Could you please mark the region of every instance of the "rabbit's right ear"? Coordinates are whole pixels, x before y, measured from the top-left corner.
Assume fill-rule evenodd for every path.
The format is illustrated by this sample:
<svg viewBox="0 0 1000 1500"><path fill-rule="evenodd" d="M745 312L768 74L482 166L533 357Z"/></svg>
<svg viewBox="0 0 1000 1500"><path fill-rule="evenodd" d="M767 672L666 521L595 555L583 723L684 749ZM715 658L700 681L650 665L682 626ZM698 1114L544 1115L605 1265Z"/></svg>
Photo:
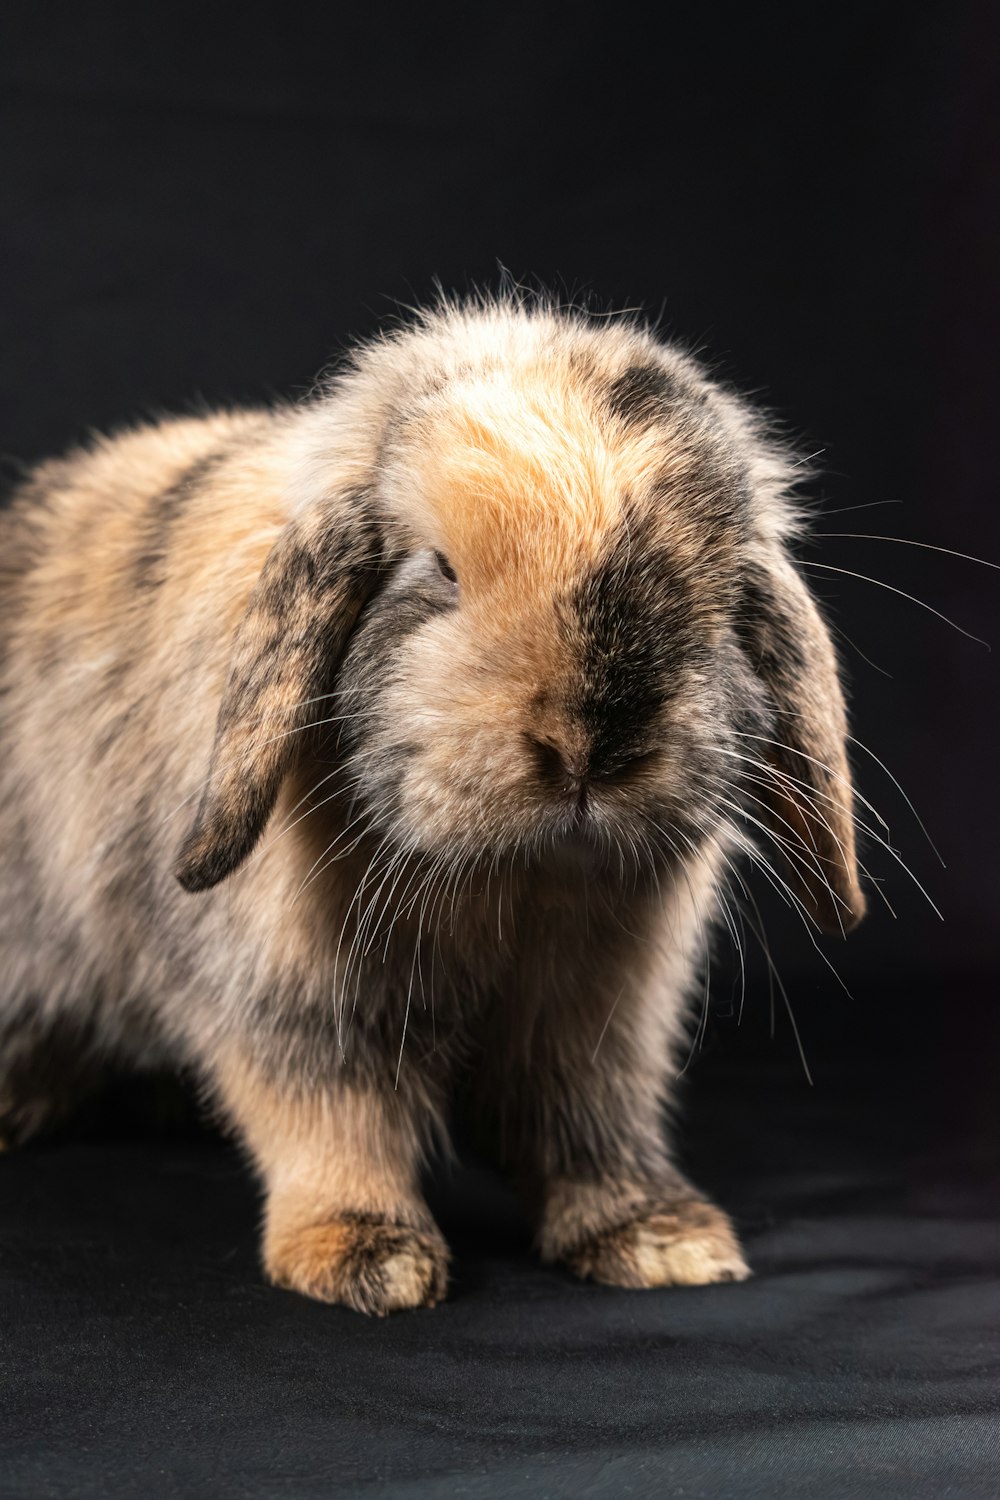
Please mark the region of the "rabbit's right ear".
<svg viewBox="0 0 1000 1500"><path fill-rule="evenodd" d="M210 888L232 872L249 854L263 830L299 738L297 732L322 714L312 700L330 689L332 675L358 613L375 588L384 558L383 536L366 494L339 495L288 523L269 553L236 633L229 672L218 716L208 781L192 825L182 845L174 872L180 882L190 892Z"/></svg>
<svg viewBox="0 0 1000 1500"><path fill-rule="evenodd" d="M758 769L756 800L778 843L788 853L788 873L803 906L825 931L846 933L864 916L865 900L858 881L851 772L846 752L846 716L834 646L816 603L790 558L776 546L752 559L744 577L744 600L739 632L744 648L767 693L774 719L770 736L751 735L745 748Z"/></svg>

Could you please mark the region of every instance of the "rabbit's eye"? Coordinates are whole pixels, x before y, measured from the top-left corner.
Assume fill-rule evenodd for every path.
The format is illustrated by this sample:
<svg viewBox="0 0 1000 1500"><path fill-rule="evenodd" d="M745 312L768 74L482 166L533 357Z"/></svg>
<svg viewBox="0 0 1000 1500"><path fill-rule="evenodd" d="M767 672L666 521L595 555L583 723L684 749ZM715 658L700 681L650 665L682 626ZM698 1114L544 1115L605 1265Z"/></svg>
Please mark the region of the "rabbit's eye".
<svg viewBox="0 0 1000 1500"><path fill-rule="evenodd" d="M443 553L435 551L434 555L439 570L443 577L451 583L457 585L458 579L455 571Z"/></svg>

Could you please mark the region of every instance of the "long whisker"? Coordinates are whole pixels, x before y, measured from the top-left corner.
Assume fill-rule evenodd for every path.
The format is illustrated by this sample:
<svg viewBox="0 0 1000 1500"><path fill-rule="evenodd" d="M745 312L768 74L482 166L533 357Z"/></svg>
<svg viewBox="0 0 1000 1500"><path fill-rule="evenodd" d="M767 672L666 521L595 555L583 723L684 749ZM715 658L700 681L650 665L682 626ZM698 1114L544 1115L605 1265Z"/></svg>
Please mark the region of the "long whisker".
<svg viewBox="0 0 1000 1500"><path fill-rule="evenodd" d="M626 987L624 983L619 990L614 1000L603 1025L591 1058L591 1064L595 1063L600 1047Z"/></svg>
<svg viewBox="0 0 1000 1500"><path fill-rule="evenodd" d="M196 785L193 790L163 816L158 826L161 826L171 820L217 777L241 762L246 758L246 751L244 754L212 769L207 776ZM255 744L253 749L257 750L283 739L327 724L348 722L353 719L368 717L364 712L350 715L334 715L277 733ZM259 723L265 722L262 718Z"/></svg>
<svg viewBox="0 0 1000 1500"><path fill-rule="evenodd" d="M832 900L848 912L849 904L834 891L829 879L815 856L808 860L800 854L792 842L778 835L776 831L767 827L762 821L734 802L726 798L720 798L720 803L738 816L746 818L779 848L789 858L804 866L806 870L817 875L826 888ZM838 911L837 916L843 936L845 931Z"/></svg>
<svg viewBox="0 0 1000 1500"><path fill-rule="evenodd" d="M906 863L898 852L887 840L883 838L873 829L867 824L863 823L859 821L859 826L895 860L908 876L940 920L944 920L943 914L924 887L915 874ZM787 773L781 772L776 768L770 767L765 768L777 775L786 775ZM881 823L885 826L885 822L877 812L872 808ZM865 805L871 807L870 803L856 794ZM801 751L795 751L791 753L803 755L806 754ZM765 738L760 736L749 735L748 738ZM767 743L779 744L779 742L767 740ZM813 759L812 757L806 756L807 759ZM795 781L796 778L789 778ZM823 764L818 761L817 764Z"/></svg>
<svg viewBox="0 0 1000 1500"><path fill-rule="evenodd" d="M772 984L771 993L771 1036L774 1036L773 986L776 984L786 1010L806 1078L810 1086L814 1086L814 1081L805 1053L804 1048L785 985L775 964L763 931L763 923L757 902L750 896L760 926L759 930L750 924L756 935L767 963Z"/></svg>
<svg viewBox="0 0 1000 1500"><path fill-rule="evenodd" d="M822 508L823 517L892 505L903 505L903 500L891 498L830 509ZM809 533L813 535L818 533Z"/></svg>
<svg viewBox="0 0 1000 1500"><path fill-rule="evenodd" d="M893 783L908 806L927 841L943 868L947 868L946 864L924 823L911 800L896 777L880 758L868 747L853 735L848 734L847 739L874 760Z"/></svg>
<svg viewBox="0 0 1000 1500"><path fill-rule="evenodd" d="M875 671L893 681L893 674L878 664L861 649L854 640L840 625L828 619L827 624L861 659Z"/></svg>
<svg viewBox="0 0 1000 1500"><path fill-rule="evenodd" d="M988 568L1000 571L1000 564L953 549L908 538L903 538L876 534L824 532L810 532L811 536L891 542L932 551L975 563Z"/></svg>
<svg viewBox="0 0 1000 1500"><path fill-rule="evenodd" d="M789 746L785 742L744 731L737 731L738 737L762 742L783 750L795 757L800 757L821 769L834 780L842 783L862 805L867 808L885 829L889 833L888 824L871 802L861 794L848 778L836 771L824 762L800 749ZM809 783L804 783L783 769L767 767L807 788ZM735 755L733 751L722 752Z"/></svg>
<svg viewBox="0 0 1000 1500"><path fill-rule="evenodd" d="M802 559L800 564L805 567L816 568L865 581L891 592L916 604L941 620L960 634L973 641L984 646L989 651L993 650L989 643L963 627L943 613L919 598L895 586L878 579L858 572L817 561Z"/></svg>
<svg viewBox="0 0 1000 1500"><path fill-rule="evenodd" d="M896 849L871 826L859 819L855 819L858 825L870 838L886 851L907 875L941 921L945 920L942 913L923 885ZM798 783L798 778L792 777L787 773L761 762L755 762L761 770L765 770L768 774L783 777ZM888 828L884 820L874 807L857 793L858 799L871 809L888 832ZM800 783L813 797L822 795L805 783ZM814 806L813 811L818 821L823 821ZM767 743L779 744L779 742L766 740ZM804 755L800 750L792 753ZM749 738L765 738L750 735ZM806 756L807 760L813 758Z"/></svg>
<svg viewBox="0 0 1000 1500"><path fill-rule="evenodd" d="M748 791L742 783L750 782L767 790L774 790L774 783L760 776L756 776L744 771L741 777L741 793L750 797L773 816L778 816L763 799ZM871 882L894 919L898 916L878 882L861 860L856 857L857 863L862 872ZM843 854L843 847L827 821L813 804L810 809L811 815L826 828ZM862 820L856 820L859 827L877 837Z"/></svg>
<svg viewBox="0 0 1000 1500"><path fill-rule="evenodd" d="M853 999L854 997L836 967L820 947L812 928L817 926L803 905L777 873L772 864L750 843L745 850L752 863L761 871L772 886L781 893L779 887L787 893L803 921L806 934L815 950L837 980L838 984Z"/></svg>

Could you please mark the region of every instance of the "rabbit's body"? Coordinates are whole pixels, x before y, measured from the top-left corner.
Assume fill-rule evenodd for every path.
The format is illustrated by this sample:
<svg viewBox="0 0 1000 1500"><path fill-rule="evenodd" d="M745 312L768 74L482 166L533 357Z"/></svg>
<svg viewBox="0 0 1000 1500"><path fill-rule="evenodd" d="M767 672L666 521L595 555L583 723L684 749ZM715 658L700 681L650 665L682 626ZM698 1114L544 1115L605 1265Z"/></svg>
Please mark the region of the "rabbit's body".
<svg viewBox="0 0 1000 1500"><path fill-rule="evenodd" d="M661 1130L690 988L717 911L717 885L735 850L746 732L788 747L766 790L761 766L749 805L797 839L801 896L832 927L859 914L839 688L827 635L783 551L785 462L743 407L639 329L502 305L442 311L363 353L326 394L300 407L214 415L139 429L37 469L0 521L0 903L0 1133L29 1134L91 1064L172 1062L197 1074L248 1144L268 1188L265 1263L279 1282L376 1312L438 1299L448 1256L418 1192L420 1158L459 1100L536 1208L542 1252L597 1278L637 1286L740 1277L746 1270L726 1217L702 1201L672 1166Z"/></svg>

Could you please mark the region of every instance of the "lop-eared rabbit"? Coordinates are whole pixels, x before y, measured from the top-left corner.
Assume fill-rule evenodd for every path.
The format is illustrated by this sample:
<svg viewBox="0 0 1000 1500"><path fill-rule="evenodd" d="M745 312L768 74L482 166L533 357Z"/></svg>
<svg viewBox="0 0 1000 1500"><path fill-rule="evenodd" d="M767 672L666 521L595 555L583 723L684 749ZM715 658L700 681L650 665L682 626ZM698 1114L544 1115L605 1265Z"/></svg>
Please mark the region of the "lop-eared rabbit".
<svg viewBox="0 0 1000 1500"><path fill-rule="evenodd" d="M689 1028L690 993L720 911L720 888L753 835L806 918L844 932L861 917L842 694L829 634L787 548L797 528L790 457L759 416L684 354L629 318L598 320L544 302L443 303L364 347L304 403L154 422L36 467L0 518L0 907L0 1132L11 1145L46 1124L101 1067L177 1067L194 1076L256 1163L266 1195L262 1261L274 1283L374 1314L435 1303L445 1294L449 1253L420 1192L421 1165L459 1111L528 1202L541 1256L601 1282L634 1288L740 1280L748 1271L731 1223L674 1166L664 1122Z"/></svg>

